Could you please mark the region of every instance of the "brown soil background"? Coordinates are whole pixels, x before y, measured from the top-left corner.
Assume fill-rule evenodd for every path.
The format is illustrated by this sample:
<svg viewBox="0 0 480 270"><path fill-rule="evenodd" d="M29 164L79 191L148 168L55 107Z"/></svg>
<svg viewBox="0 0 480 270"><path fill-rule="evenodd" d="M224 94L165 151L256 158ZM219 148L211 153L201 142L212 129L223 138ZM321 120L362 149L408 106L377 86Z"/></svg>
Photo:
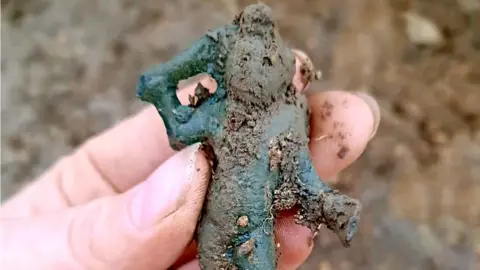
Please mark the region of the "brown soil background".
<svg viewBox="0 0 480 270"><path fill-rule="evenodd" d="M312 255L302 269L340 270L359 269L480 269L480 11L467 11L460 5L476 0L374 0L274 1L264 1L272 7L278 18L282 35L292 46L304 49L338 88L369 91L380 103L383 118L377 135L359 161L331 181L341 183L340 188L361 199L365 206L360 231L351 248L345 250L329 230L322 230ZM60 156L67 153L86 139L136 111L144 105L135 98L134 87L139 73L154 64L167 60L209 29L228 22L245 5L256 1L214 0L203 1L197 0L104 0L2 0L2 199L6 198L27 182L38 175ZM415 46L408 38L403 14L414 11L435 23L446 41L440 46Z"/></svg>

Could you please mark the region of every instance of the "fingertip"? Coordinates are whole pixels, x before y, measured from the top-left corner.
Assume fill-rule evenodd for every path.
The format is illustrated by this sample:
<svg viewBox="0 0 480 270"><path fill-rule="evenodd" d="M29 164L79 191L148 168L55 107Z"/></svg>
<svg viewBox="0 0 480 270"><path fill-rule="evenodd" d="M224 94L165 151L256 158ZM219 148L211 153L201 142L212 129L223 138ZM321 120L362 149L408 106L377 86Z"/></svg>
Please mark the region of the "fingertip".
<svg viewBox="0 0 480 270"><path fill-rule="evenodd" d="M366 93L362 92L356 92L354 94L361 98L369 107L371 111L374 120L374 124L372 132L370 139L374 137L378 129L381 117L380 109L379 105L374 98Z"/></svg>
<svg viewBox="0 0 480 270"><path fill-rule="evenodd" d="M304 226L295 223L294 218L294 211L284 211L279 217L276 222L275 229L276 240L279 245L277 250L279 258L278 259L278 269L296 269L307 260L313 248L313 244L312 233L310 229Z"/></svg>
<svg viewBox="0 0 480 270"><path fill-rule="evenodd" d="M195 153L195 170L196 168L195 177L202 183L200 184L205 186L208 185L208 180L210 179L211 173L211 167L210 160L202 147L201 143Z"/></svg>
<svg viewBox="0 0 480 270"><path fill-rule="evenodd" d="M329 91L319 93L309 97L309 105L311 109L311 135L310 147L313 160L319 175L323 178L328 178L332 176L345 168L358 158L363 152L375 131L375 126L377 121L371 108L361 96L342 91Z"/></svg>
<svg viewBox="0 0 480 270"><path fill-rule="evenodd" d="M296 66L296 72L293 79L293 83L299 92L305 91L310 85L310 83L314 75L313 72L314 68L313 63L308 55L304 52L300 50L296 49L291 49L296 58L295 64Z"/></svg>

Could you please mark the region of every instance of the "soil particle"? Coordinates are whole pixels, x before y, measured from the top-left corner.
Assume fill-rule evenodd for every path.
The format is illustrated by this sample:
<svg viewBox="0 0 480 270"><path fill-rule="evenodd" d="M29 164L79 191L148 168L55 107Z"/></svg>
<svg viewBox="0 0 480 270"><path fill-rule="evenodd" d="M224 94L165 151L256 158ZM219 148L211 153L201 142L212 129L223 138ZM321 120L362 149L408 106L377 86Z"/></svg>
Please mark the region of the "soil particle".
<svg viewBox="0 0 480 270"><path fill-rule="evenodd" d="M279 211L291 209L298 204L298 201L297 196L299 192L297 187L293 184L291 183L283 183L275 190L274 195L274 207L276 211Z"/></svg>
<svg viewBox="0 0 480 270"><path fill-rule="evenodd" d="M270 170L272 171L278 169L279 166L281 162L282 155L282 151L280 150L280 146L278 142L275 140L273 140L270 142L269 151L268 155L269 153Z"/></svg>
<svg viewBox="0 0 480 270"><path fill-rule="evenodd" d="M336 137L343 141L344 140L348 137L346 136L351 136L350 133L346 132L338 132L336 135L338 136Z"/></svg>
<svg viewBox="0 0 480 270"><path fill-rule="evenodd" d="M251 254L255 247L255 240L252 238L251 238L245 242L239 246L238 251L239 256L245 256Z"/></svg>
<svg viewBox="0 0 480 270"><path fill-rule="evenodd" d="M248 216L241 216L237 221L237 225L243 228L244 227L248 226Z"/></svg>
<svg viewBox="0 0 480 270"><path fill-rule="evenodd" d="M347 154L348 153L350 149L349 148L345 146L341 146L340 150L337 153L338 158L340 159L344 159Z"/></svg>
<svg viewBox="0 0 480 270"><path fill-rule="evenodd" d="M434 145L442 145L446 143L450 140L451 135L450 137L449 133L443 126L440 122L423 120L419 123L419 129L425 140Z"/></svg>
<svg viewBox="0 0 480 270"><path fill-rule="evenodd" d="M189 105L192 107L197 107L199 106L211 96L211 93L210 93L208 88L204 87L201 83L198 83L195 89L193 97L192 95L189 95Z"/></svg>
<svg viewBox="0 0 480 270"><path fill-rule="evenodd" d="M325 101L322 106L320 116L321 120L326 120L328 118L332 116L332 112L334 107L333 104L328 101Z"/></svg>
<svg viewBox="0 0 480 270"><path fill-rule="evenodd" d="M309 60L308 62L303 62L300 68L301 80L303 85L307 85L308 83L312 81L313 76L314 76L311 64ZM315 76L316 78L316 73Z"/></svg>
<svg viewBox="0 0 480 270"><path fill-rule="evenodd" d="M333 104L328 101L325 101L322 106L322 107L331 112L331 111L333 108Z"/></svg>
<svg viewBox="0 0 480 270"><path fill-rule="evenodd" d="M332 268L329 262L328 261L325 261L321 262L318 266L318 270L332 270Z"/></svg>
<svg viewBox="0 0 480 270"><path fill-rule="evenodd" d="M406 21L406 32L411 42L416 44L427 45L439 45L444 42L444 38L440 30L437 25L432 22L419 14L412 12L407 12L403 15Z"/></svg>

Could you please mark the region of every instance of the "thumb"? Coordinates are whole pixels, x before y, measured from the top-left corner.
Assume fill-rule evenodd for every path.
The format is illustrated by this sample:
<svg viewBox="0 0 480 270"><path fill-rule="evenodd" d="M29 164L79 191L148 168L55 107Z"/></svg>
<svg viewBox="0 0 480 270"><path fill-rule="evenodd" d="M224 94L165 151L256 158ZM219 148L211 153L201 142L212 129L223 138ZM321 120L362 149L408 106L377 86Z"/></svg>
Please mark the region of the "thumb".
<svg viewBox="0 0 480 270"><path fill-rule="evenodd" d="M60 213L23 219L9 219L1 221L2 247L2 269L165 269L175 262L192 238L203 202L210 175L209 163L196 144L187 148L173 156L154 172L148 179L124 194L99 199L86 205L76 207Z"/></svg>

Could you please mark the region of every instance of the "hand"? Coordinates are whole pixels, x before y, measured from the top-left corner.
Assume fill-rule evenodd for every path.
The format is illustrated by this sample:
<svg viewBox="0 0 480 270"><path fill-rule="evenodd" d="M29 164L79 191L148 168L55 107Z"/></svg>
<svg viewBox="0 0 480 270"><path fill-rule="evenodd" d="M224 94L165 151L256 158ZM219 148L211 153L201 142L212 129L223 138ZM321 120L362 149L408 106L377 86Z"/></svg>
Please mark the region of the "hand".
<svg viewBox="0 0 480 270"><path fill-rule="evenodd" d="M1 208L2 262L3 269L162 269L179 266L184 269L199 269L198 262L195 258L196 246L192 239L210 176L209 163L196 144L176 153L169 146L165 128L159 115L153 107L148 108L87 142L72 154L62 159L29 186L6 202ZM379 121L379 109L375 101L364 94L357 95L339 91L317 93L309 99L312 115L311 151L319 174L324 179L329 178L346 167L358 158L375 132ZM312 236L308 229L294 223L292 213L286 211L276 222L276 236L280 246L279 269L295 269L306 260L312 249L309 243ZM300 90L305 88L300 79L299 66L307 56L295 50L297 57L297 72L295 83ZM195 87L193 83L179 93L183 101L188 100L188 92L192 92ZM211 79L206 78L201 82L208 87L212 87Z"/></svg>

